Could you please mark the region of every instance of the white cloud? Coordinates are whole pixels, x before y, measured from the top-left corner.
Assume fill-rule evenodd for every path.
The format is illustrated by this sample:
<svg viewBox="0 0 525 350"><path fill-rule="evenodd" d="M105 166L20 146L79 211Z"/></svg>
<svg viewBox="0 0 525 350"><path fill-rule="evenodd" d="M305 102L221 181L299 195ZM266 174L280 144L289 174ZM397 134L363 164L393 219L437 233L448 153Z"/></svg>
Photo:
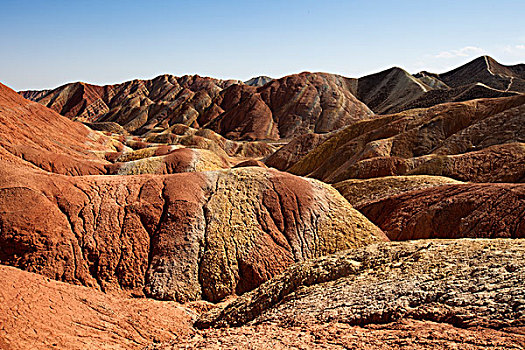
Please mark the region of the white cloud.
<svg viewBox="0 0 525 350"><path fill-rule="evenodd" d="M481 55L486 54L485 50L481 48L473 46L467 46L457 50L443 51L433 57L443 59L449 59L459 57L466 57L477 56Z"/></svg>
<svg viewBox="0 0 525 350"><path fill-rule="evenodd" d="M515 45L512 45L514 46L509 45L504 48L504 50L506 53L510 53L512 54L516 53L520 53L523 51L525 51L525 44L519 44Z"/></svg>
<svg viewBox="0 0 525 350"><path fill-rule="evenodd" d="M516 44L512 45L508 45L503 47L501 47L501 59L505 61L509 64L524 63L525 59L525 44Z"/></svg>

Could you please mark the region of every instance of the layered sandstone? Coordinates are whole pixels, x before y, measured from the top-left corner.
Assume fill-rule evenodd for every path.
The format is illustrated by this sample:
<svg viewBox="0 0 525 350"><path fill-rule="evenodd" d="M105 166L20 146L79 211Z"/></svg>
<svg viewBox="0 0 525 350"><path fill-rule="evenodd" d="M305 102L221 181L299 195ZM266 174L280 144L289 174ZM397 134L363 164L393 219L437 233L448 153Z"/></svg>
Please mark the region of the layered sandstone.
<svg viewBox="0 0 525 350"><path fill-rule="evenodd" d="M269 166L284 171L286 170L296 163L303 157L305 156L316 147L326 140L330 134L323 134L309 133L298 136L294 138L268 157L264 162Z"/></svg>
<svg viewBox="0 0 525 350"><path fill-rule="evenodd" d="M195 129L182 124L177 124L165 129L160 128L152 130L144 135L145 142L160 143L167 143L173 145L178 145L195 148L206 149L212 151L222 157L249 157L260 158L268 156L275 151L275 147L271 143L252 141L253 142L241 141L235 141L227 139L219 134L209 129L205 128Z"/></svg>
<svg viewBox="0 0 525 350"><path fill-rule="evenodd" d="M95 152L108 152L117 150L119 144L81 124L73 122L46 108L36 103L28 101L4 85L0 84L0 147L31 164L47 171L63 174L74 175L105 174L105 165L110 164L102 158L97 156Z"/></svg>
<svg viewBox="0 0 525 350"><path fill-rule="evenodd" d="M174 77L166 74L150 80L135 80L116 85L99 86L82 83L71 83L43 93L22 92L23 96L33 99L65 116L85 122L101 124L118 123L128 132L141 136L179 124L199 128L205 127L234 140L274 140L290 138L307 132L326 133L371 116L371 110L354 96L355 80L331 74L306 72L270 81L263 86L249 85L236 81L226 81L196 76Z"/></svg>
<svg viewBox="0 0 525 350"><path fill-rule="evenodd" d="M368 203L377 201L407 192L449 184L461 183L460 182L446 177L421 175L415 175L413 176L392 176L375 178L362 180L363 179L351 179L333 184L333 187L337 189L354 207L362 207Z"/></svg>
<svg viewBox="0 0 525 350"><path fill-rule="evenodd" d="M117 162L107 166L107 173L111 175L127 175L150 174L169 174L186 172L205 171L224 169L229 167L230 163L226 158L220 157L214 152L202 149L179 148L171 151L165 155L154 155L155 151L151 156L136 159L132 159L133 155L138 156L135 151L130 154L124 154L117 159ZM122 158L131 159L124 162L118 162ZM148 150L147 148L140 151Z"/></svg>
<svg viewBox="0 0 525 350"><path fill-rule="evenodd" d="M417 109L357 123L335 133L288 169L292 174L307 175L329 182L338 182L351 178L369 178L395 175L416 174L441 175L464 181L520 182L523 177L523 133L520 132L525 114L525 94L516 97L496 99L484 99L458 103L443 104L427 109Z"/></svg>

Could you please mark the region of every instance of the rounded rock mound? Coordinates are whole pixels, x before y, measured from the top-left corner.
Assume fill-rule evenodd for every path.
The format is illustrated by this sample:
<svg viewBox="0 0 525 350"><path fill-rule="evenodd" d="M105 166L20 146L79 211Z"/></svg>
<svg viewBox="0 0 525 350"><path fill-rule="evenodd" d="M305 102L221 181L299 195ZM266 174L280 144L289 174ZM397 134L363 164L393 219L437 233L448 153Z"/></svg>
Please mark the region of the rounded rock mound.
<svg viewBox="0 0 525 350"><path fill-rule="evenodd" d="M163 175L68 177L28 168L1 165L0 170L0 244L3 248L0 255L0 263L18 267L66 282L96 287L103 290L122 289L138 295L143 294L158 299L184 301L202 299L217 301L231 294L241 294L254 288L296 262L388 239L385 234L357 211L334 188L315 180L305 179L270 169L252 167L206 172ZM19 210L19 202L31 203L26 210Z"/></svg>

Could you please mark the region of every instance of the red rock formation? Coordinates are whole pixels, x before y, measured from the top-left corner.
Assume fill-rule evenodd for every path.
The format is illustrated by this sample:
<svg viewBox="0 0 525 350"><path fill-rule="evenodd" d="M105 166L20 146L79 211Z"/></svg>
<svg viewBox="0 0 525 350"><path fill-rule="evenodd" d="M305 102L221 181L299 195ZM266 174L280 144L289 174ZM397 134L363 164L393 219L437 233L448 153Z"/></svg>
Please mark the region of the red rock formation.
<svg viewBox="0 0 525 350"><path fill-rule="evenodd" d="M50 91L46 93L22 92L25 97L32 98L50 108L66 116L89 122L114 122L123 126L127 131L143 136L158 129L165 129L174 124L179 123L195 127L206 126L230 139L241 140L252 140L290 138L308 132L322 133L332 131L359 120L369 117L373 113L352 94L354 80L323 73L302 73L275 80L259 88L232 81L224 81L196 76L175 77L166 75L150 80L136 80L117 85L97 86L81 83L69 84Z"/></svg>
<svg viewBox="0 0 525 350"><path fill-rule="evenodd" d="M400 157L377 157L361 160L343 170L334 177L323 179L330 182L342 179L357 179L378 178L386 176L417 175L433 175L450 177L461 181L482 182L523 182L525 178L525 143L510 143L490 147L473 152L451 155L440 155L432 154L419 157L405 159Z"/></svg>
<svg viewBox="0 0 525 350"><path fill-rule="evenodd" d="M384 231L391 240L406 240L430 238L525 238L525 184L453 184L413 191L356 207Z"/></svg>
<svg viewBox="0 0 525 350"><path fill-rule="evenodd" d="M184 146L188 147L206 149L212 151L221 157L250 157L259 158L267 156L271 154L275 151L275 146L269 143L263 142L246 142L229 140L217 133L209 129L204 128L196 129L180 124L176 124L168 128L157 131L148 132L144 137L147 142L158 143L165 143Z"/></svg>
<svg viewBox="0 0 525 350"><path fill-rule="evenodd" d="M349 179L332 185L355 207L362 207L369 203L384 199L404 193L416 190L450 184L462 183L446 177L439 176L413 175L411 176L391 176L366 179Z"/></svg>
<svg viewBox="0 0 525 350"><path fill-rule="evenodd" d="M18 142L37 145L40 157L49 148L58 155L71 154L65 170L82 165L96 156L89 151L89 144L82 133L89 131L85 126L72 122L42 106L27 101L5 87L6 102L0 115L15 136L17 130L21 136L2 138L0 150L0 262L43 274L62 281L96 287L106 291L123 289L139 295L143 293L161 299L192 300L203 298L216 301L229 295L250 290L296 261L385 239L385 235L355 210L332 188L322 183L259 167L213 172L195 172L175 175L111 176L67 176L39 169L13 151ZM209 151L187 149L163 145L155 146L133 138L124 141L135 146L134 152L128 149L109 156L118 162L108 166L102 159L97 163L117 174L162 173L216 169L228 165L225 160ZM39 160L49 162L53 168L61 164L50 158ZM43 120L51 125L35 132ZM93 146L104 154L103 144ZM67 135L59 144L60 131ZM42 131L49 133L40 139ZM84 175L79 169L74 175Z"/></svg>
<svg viewBox="0 0 525 350"><path fill-rule="evenodd" d="M221 149L223 156L201 149L178 149L174 146L163 145L157 146L142 141L135 137L124 137L120 139L112 139L90 129L80 123L72 121L40 105L26 100L7 87L0 85L0 147L24 161L49 172L68 175L135 174L149 173L164 174L193 171L215 170L229 167L228 155ZM134 151L125 148L121 141L140 150ZM223 146L226 147L226 139Z"/></svg>
<svg viewBox="0 0 525 350"><path fill-rule="evenodd" d="M224 172L178 174L169 176L151 176L68 177L10 165L3 159L0 174L0 247L0 262L61 280L108 290L122 288L140 294L144 286L148 295L161 299L192 300L203 297L215 301L233 293L241 293L252 288L280 271L291 263L338 250L362 245L384 238L383 234L356 211L333 190L319 183L260 168L250 168ZM26 203L21 211L20 203Z"/></svg>
<svg viewBox="0 0 525 350"><path fill-rule="evenodd" d="M267 158L265 162L268 166L284 171L296 163L303 157L329 137L329 134L322 134L308 133L295 137L288 143L279 149Z"/></svg>

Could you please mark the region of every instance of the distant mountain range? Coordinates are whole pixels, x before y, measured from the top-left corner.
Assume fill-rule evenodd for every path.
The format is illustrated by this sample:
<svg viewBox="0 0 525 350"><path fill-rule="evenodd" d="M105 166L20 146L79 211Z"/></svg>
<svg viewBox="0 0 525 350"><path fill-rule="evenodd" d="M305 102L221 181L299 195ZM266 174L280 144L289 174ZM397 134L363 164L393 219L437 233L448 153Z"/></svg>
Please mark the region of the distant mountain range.
<svg viewBox="0 0 525 350"><path fill-rule="evenodd" d="M357 79L324 73L301 73L275 79L265 76L256 77L244 82L233 80L222 80L197 76L175 77L167 74L150 80L136 80L114 85L99 86L80 82L67 84L52 90L28 91L19 92L26 98L38 102L72 119L88 122L115 122L131 133L143 136L148 133L163 130L174 124L181 123L189 126L210 128L228 138L239 140L262 139L276 140L290 138L306 132L324 133L337 129L351 121L362 120L373 113L381 114L394 113L413 108L429 107L440 103L462 101L478 98L510 96L525 92L525 65L504 66L487 56L482 56L454 70L441 74L422 72L412 75L400 68L396 67Z"/></svg>

